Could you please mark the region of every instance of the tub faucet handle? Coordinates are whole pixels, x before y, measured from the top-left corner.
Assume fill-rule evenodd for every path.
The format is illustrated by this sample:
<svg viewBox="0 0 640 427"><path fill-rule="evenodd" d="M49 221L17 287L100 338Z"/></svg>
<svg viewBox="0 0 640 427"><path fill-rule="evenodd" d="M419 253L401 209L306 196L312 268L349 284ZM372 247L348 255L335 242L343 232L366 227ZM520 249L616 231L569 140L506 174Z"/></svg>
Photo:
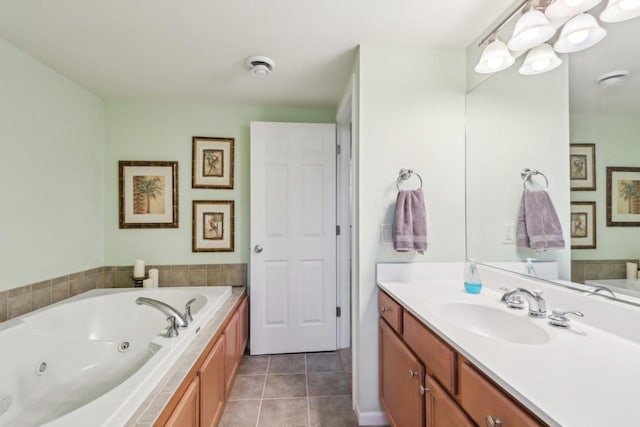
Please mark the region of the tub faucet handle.
<svg viewBox="0 0 640 427"><path fill-rule="evenodd" d="M191 305L197 300L194 298L188 301L185 306L185 314L184 316L188 322L192 322L194 320L193 319L191 311Z"/></svg>
<svg viewBox="0 0 640 427"><path fill-rule="evenodd" d="M166 332L165 337L169 338L176 337L179 335L177 320L178 319L174 316L171 316L167 317L167 322L168 320L170 324Z"/></svg>

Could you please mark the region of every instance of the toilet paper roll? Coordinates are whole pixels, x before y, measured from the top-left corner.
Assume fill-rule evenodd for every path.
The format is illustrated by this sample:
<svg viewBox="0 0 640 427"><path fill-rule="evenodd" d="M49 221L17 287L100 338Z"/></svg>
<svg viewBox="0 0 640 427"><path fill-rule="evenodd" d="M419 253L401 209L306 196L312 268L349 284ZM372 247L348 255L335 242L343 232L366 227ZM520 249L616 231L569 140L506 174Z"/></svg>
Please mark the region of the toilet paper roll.
<svg viewBox="0 0 640 427"><path fill-rule="evenodd" d="M634 280L638 278L638 265L637 263L627 262L626 265L626 276L628 280Z"/></svg>
<svg viewBox="0 0 640 427"><path fill-rule="evenodd" d="M149 278L153 280L153 287L158 287L159 285L159 270L155 268L151 269L150 268L148 272Z"/></svg>

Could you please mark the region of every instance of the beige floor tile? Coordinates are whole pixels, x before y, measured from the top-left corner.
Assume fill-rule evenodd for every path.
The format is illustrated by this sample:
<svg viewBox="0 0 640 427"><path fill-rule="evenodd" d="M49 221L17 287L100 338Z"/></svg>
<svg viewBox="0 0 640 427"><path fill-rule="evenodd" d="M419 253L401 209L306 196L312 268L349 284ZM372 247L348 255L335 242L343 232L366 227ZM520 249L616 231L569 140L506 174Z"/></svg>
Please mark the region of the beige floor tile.
<svg viewBox="0 0 640 427"><path fill-rule="evenodd" d="M250 376L237 376L230 395L229 400L242 400L261 399L264 387L266 375L252 375Z"/></svg>
<svg viewBox="0 0 640 427"><path fill-rule="evenodd" d="M339 357L337 353L333 352L331 353L324 353L308 354L306 355L307 361L307 372L325 372L342 371L342 365Z"/></svg>
<svg viewBox="0 0 640 427"><path fill-rule="evenodd" d="M357 427L358 423L355 414L352 409L352 396L332 396L330 397L309 397L310 427Z"/></svg>
<svg viewBox="0 0 640 427"><path fill-rule="evenodd" d="M290 427L309 426L308 415L307 398L296 398L294 399L267 399L263 400L258 427Z"/></svg>
<svg viewBox="0 0 640 427"><path fill-rule="evenodd" d="M231 401L227 402L219 427L255 427L257 422L261 401L259 400L247 400L243 401Z"/></svg>
<svg viewBox="0 0 640 427"><path fill-rule="evenodd" d="M307 391L306 376L303 374L282 374L278 375L268 375L264 392L264 398L280 398L303 397L307 396Z"/></svg>
<svg viewBox="0 0 640 427"><path fill-rule="evenodd" d="M306 373L305 354L284 354L282 355L274 355L270 356L268 374L283 373Z"/></svg>
<svg viewBox="0 0 640 427"><path fill-rule="evenodd" d="M266 374L269 358L269 356L247 356L245 355L242 360L238 373L238 375L251 375Z"/></svg>
<svg viewBox="0 0 640 427"><path fill-rule="evenodd" d="M308 374L309 396L325 396L348 395L350 394L349 386L343 372L315 372Z"/></svg>

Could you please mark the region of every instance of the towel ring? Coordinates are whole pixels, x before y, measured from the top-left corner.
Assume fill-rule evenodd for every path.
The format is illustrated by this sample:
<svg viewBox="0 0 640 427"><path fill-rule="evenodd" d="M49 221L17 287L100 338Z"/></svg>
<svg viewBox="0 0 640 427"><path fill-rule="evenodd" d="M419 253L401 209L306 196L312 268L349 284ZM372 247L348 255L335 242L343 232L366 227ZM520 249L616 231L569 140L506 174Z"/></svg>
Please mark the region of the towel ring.
<svg viewBox="0 0 640 427"><path fill-rule="evenodd" d="M413 175L417 176L420 182L420 186L419 189L422 189L423 185L423 181L420 175L412 170L410 169L401 169L399 172L399 176L398 176L396 184L398 191L400 191L400 184L401 182L409 179Z"/></svg>
<svg viewBox="0 0 640 427"><path fill-rule="evenodd" d="M540 175L544 178L545 182L545 186L544 190L548 189L549 185L549 182L547 177L541 172L537 170L533 170L526 168L521 171L521 176L523 183L523 187L525 190L528 189L526 185L530 180L532 183L532 176L539 175Z"/></svg>

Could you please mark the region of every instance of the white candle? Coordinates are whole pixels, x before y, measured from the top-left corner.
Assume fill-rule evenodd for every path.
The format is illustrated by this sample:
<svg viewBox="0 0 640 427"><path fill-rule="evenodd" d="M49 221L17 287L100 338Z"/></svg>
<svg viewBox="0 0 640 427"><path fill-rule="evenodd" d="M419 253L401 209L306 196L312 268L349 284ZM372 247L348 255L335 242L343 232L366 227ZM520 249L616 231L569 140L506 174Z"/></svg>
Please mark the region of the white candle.
<svg viewBox="0 0 640 427"><path fill-rule="evenodd" d="M149 277L149 278L153 280L153 285L154 287L158 287L159 285L159 270L155 268L148 271Z"/></svg>
<svg viewBox="0 0 640 427"><path fill-rule="evenodd" d="M134 263L134 269L133 276L136 278L140 278L145 276L145 264L143 260L135 260Z"/></svg>
<svg viewBox="0 0 640 427"><path fill-rule="evenodd" d="M627 279L630 280L634 280L638 278L638 264L636 263L627 262L626 266L627 272Z"/></svg>
<svg viewBox="0 0 640 427"><path fill-rule="evenodd" d="M149 278L143 280L143 285L142 283L143 288L154 288L153 279Z"/></svg>

